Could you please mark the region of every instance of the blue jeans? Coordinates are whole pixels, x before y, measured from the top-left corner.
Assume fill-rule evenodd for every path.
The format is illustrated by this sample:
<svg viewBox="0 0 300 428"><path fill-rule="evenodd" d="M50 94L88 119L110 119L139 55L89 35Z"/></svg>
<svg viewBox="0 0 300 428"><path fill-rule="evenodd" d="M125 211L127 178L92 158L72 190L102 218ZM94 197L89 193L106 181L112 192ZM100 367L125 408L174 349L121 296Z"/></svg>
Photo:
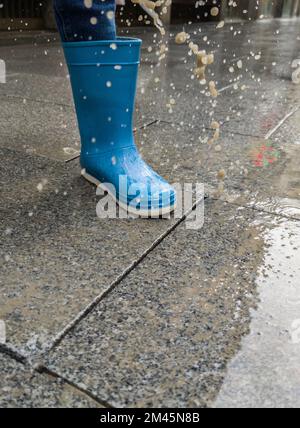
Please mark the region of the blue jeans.
<svg viewBox="0 0 300 428"><path fill-rule="evenodd" d="M114 40L116 37L115 12L115 0L53 0L56 20L61 37L64 42L99 40Z"/></svg>

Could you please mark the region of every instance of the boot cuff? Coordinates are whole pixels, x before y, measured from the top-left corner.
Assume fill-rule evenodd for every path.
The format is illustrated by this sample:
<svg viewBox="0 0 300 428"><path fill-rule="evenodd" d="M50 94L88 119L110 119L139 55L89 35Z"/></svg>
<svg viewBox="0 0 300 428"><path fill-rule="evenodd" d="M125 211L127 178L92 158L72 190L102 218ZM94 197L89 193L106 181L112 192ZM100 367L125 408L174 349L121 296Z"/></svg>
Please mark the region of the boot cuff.
<svg viewBox="0 0 300 428"><path fill-rule="evenodd" d="M140 63L140 50L142 42L140 39L122 37L114 40L79 42L67 42L63 43L63 46L67 62L69 66L104 65L127 65Z"/></svg>

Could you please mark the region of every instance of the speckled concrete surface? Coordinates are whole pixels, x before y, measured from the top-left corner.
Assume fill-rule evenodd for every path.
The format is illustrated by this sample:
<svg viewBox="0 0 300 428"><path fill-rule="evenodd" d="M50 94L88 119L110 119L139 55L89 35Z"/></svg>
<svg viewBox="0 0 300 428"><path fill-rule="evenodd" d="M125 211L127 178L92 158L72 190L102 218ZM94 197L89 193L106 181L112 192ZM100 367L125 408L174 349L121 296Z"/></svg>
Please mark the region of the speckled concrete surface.
<svg viewBox="0 0 300 428"><path fill-rule="evenodd" d="M197 232L187 231L183 226L175 231L115 290L73 331L49 357L48 363L51 368L71 380L85 385L88 390L116 406L177 407L212 406L226 374L226 366L239 350L243 336L248 334L251 321L250 310L256 308L259 298L256 280L259 276L259 271L264 268L264 259L270 244L265 235L281 226L281 233L287 235L294 244L293 256L299 251L299 241L300 223L278 218L271 215L234 207L220 202L207 202L205 227ZM294 278L299 277L299 267L295 266ZM299 360L295 352L287 356ZM285 370L284 366L277 367L275 363L276 370Z"/></svg>
<svg viewBox="0 0 300 428"><path fill-rule="evenodd" d="M222 90L217 101L212 100L191 76L195 64L186 47L176 45L172 39L180 27L171 28L168 56L159 70L157 50L147 51L153 44L154 29L129 29L128 34L142 37L144 41L137 98L137 125L156 119L162 121L137 134L137 140L144 157L170 181L201 181L212 187L217 184L216 173L222 168L226 169L225 191L220 200L210 199L206 205L206 222L203 230L186 230L184 223L150 254L76 326L42 363L108 404L117 406L200 407L299 407L300 386L299 377L299 222L291 218L300 218L299 135L299 112L295 112L267 141L266 136L289 113L299 107L299 87L291 83L291 61L299 56L299 21L282 21L227 25L219 32L210 24L190 28L194 41L215 52L216 62L207 74ZM7 61L8 80L0 89L1 108L0 151L1 211L0 226L4 244L0 249L2 263L0 317L7 325L7 344L36 357L70 321L97 296L107 290L110 284L164 232L172 225L172 221L101 221L97 219L95 189L80 178L78 161L63 164L78 148L79 142L66 68L56 34L27 33L15 39L0 38L0 57ZM0 393L4 407L94 406L87 397L59 380L28 371L25 367L0 354L0 364L5 374L5 391ZM206 143L212 118L223 124L219 146L208 151ZM243 71L237 71L237 60L243 60ZM167 105L172 97L175 101L171 111Z"/></svg>
<svg viewBox="0 0 300 428"><path fill-rule="evenodd" d="M0 280L1 293L0 310L0 318L7 323L7 342L21 348L30 353L37 352L97 296L107 290L123 271L142 255L160 235L173 225L174 220L100 220L96 214L97 198L95 188L80 177L80 168L77 162L66 165L43 158L34 157L9 150L1 149L1 159L6 159L0 170L1 200L0 232L3 239L0 252L2 274Z"/></svg>
<svg viewBox="0 0 300 428"><path fill-rule="evenodd" d="M77 123L73 108L63 105L27 100L24 103L22 98L9 96L0 96L0 114L2 119L6 125L1 129L0 146L5 147L14 148L22 153L42 156L51 159L64 161L77 154L80 149L80 140L79 133L77 129Z"/></svg>
<svg viewBox="0 0 300 428"><path fill-rule="evenodd" d="M133 29L130 34L136 33L144 40L145 44L153 47L152 53L144 52L144 60L142 69L149 69L144 84L145 94L141 103L141 111L147 111L161 119L176 123L184 122L185 125L190 125L200 128L204 126L209 127L212 117L222 123L225 122L224 129L235 133L263 137L273 127L294 107L299 105L299 88L291 83L291 62L300 55L297 40L299 36L299 21L283 21L263 22L248 25L236 23L232 26L228 24L220 31L216 31L214 24L195 25L185 29L191 34L193 42L215 54L215 64L207 70L207 79L216 81L218 89L222 91L218 100L209 98L205 87L201 86L198 81L192 78L195 61L188 48L176 45L174 39L177 32L182 30L182 26L171 28L167 55L160 68L151 68L157 64L156 50L151 32ZM169 98L174 98L176 102L169 114ZM242 71L238 69L237 64L240 59L243 64ZM161 73L161 68L166 71Z"/></svg>
<svg viewBox="0 0 300 428"><path fill-rule="evenodd" d="M97 402L75 388L60 380L47 375L34 372L29 368L17 362L13 359L5 355L0 353L1 378L0 389L0 408L94 408L98 408L102 407Z"/></svg>

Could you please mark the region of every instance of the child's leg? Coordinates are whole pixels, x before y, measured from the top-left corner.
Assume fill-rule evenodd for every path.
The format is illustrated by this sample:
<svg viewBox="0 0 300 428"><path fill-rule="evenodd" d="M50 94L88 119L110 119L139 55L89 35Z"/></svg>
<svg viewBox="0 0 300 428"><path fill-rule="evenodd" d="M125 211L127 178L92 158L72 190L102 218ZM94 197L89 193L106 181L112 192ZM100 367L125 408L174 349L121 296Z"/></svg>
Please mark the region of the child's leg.
<svg viewBox="0 0 300 428"><path fill-rule="evenodd" d="M113 198L130 213L147 217L163 215L172 212L176 205L176 191L148 165L142 159L135 144L132 129L132 122L140 56L141 40L129 38L116 39L115 18L115 0L53 0L59 29L62 39L72 85L81 138L81 154L80 159L82 174L85 178L98 186L102 184L102 189L110 189Z"/></svg>
<svg viewBox="0 0 300 428"><path fill-rule="evenodd" d="M66 42L71 41L108 40L114 40L116 37L115 14L115 0L53 0L56 19L62 40Z"/></svg>

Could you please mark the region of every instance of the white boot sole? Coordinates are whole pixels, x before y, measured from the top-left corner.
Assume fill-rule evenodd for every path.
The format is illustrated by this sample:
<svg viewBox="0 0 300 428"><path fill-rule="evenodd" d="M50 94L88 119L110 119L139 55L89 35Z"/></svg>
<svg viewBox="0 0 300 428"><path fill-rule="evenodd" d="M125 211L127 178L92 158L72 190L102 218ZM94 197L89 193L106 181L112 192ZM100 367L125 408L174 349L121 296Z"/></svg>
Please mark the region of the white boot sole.
<svg viewBox="0 0 300 428"><path fill-rule="evenodd" d="M81 176L91 183L100 188L104 191L108 193L112 198L119 206L121 208L127 212L133 215L138 217L149 218L159 218L159 217L171 214L176 208L176 203L171 207L166 207L161 209L153 210L138 210L119 201L111 191L103 184L100 181L89 174L84 170L81 171Z"/></svg>

